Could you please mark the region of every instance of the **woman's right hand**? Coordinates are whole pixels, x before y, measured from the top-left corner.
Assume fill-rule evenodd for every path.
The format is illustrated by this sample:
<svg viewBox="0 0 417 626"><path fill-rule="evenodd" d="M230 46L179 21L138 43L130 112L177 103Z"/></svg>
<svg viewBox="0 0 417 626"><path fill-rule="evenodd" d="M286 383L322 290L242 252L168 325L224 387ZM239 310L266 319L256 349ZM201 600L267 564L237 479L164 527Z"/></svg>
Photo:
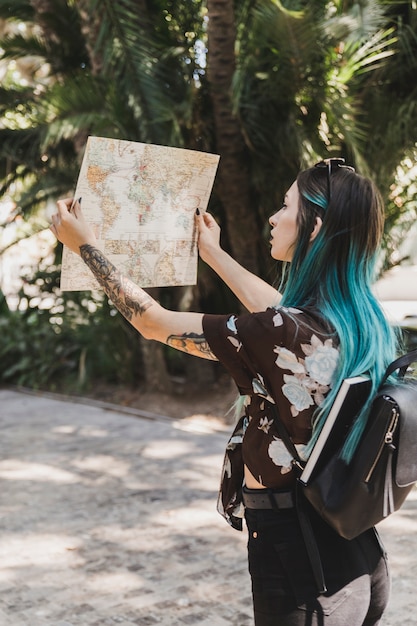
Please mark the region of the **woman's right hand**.
<svg viewBox="0 0 417 626"><path fill-rule="evenodd" d="M198 230L198 247L200 256L202 260L209 264L211 260L221 248L220 243L220 235L221 229L212 215L206 212L201 212L195 216Z"/></svg>
<svg viewBox="0 0 417 626"><path fill-rule="evenodd" d="M52 222L50 229L60 242L77 254L80 254L80 247L86 243L96 247L96 238L92 228L85 219L79 201L74 202L72 198L57 201L58 212L51 216Z"/></svg>

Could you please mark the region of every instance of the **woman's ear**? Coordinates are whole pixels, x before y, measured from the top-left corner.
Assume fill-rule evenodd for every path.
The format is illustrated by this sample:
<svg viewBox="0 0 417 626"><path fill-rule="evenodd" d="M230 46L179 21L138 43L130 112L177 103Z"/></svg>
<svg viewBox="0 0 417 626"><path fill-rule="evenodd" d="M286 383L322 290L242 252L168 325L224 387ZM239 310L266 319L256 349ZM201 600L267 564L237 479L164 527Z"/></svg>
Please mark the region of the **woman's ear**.
<svg viewBox="0 0 417 626"><path fill-rule="evenodd" d="M321 218L317 216L316 219L314 227L311 233L309 241L310 241L310 244L316 238L322 226L322 220Z"/></svg>

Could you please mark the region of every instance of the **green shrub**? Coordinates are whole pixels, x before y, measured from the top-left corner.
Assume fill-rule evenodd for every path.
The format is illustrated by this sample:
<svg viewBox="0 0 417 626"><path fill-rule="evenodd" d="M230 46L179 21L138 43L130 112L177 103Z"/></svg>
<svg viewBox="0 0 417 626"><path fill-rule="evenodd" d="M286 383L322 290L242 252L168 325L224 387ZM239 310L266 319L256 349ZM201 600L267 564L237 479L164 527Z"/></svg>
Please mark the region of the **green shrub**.
<svg viewBox="0 0 417 626"><path fill-rule="evenodd" d="M143 377L139 335L117 312L103 295L86 292L59 292L59 270L55 267L40 270L27 279L19 294L18 310L10 310L4 297L0 301L0 382L53 390L82 390L98 381L129 385L138 384Z"/></svg>

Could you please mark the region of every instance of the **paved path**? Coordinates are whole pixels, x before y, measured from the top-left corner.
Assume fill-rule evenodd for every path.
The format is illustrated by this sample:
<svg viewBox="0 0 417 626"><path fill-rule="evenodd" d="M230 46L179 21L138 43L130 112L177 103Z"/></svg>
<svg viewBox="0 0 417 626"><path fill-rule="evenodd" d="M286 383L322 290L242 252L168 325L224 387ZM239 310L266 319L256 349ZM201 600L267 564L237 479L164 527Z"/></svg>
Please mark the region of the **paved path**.
<svg viewBox="0 0 417 626"><path fill-rule="evenodd" d="M218 423L195 416L178 421L158 417L145 419L97 406L0 389L0 528L0 626L178 626L253 626L250 591L245 552L246 536L231 529L214 510L221 462L227 434ZM383 624L387 626L415 626L417 622L417 499L414 493L403 509L381 525L381 532L390 553L394 576L392 600Z"/></svg>

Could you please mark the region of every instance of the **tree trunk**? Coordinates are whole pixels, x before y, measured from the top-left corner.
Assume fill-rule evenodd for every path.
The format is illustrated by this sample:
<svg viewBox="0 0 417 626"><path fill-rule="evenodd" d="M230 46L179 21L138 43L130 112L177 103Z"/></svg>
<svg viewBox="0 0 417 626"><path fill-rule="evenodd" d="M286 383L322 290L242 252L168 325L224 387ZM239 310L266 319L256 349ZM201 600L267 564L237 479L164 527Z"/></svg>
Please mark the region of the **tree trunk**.
<svg viewBox="0 0 417 626"><path fill-rule="evenodd" d="M100 76L103 64L102 54L97 52L97 49L95 44L100 29L101 17L99 14L91 12L89 0L79 0L78 7L81 23L81 30L85 40L85 45L88 53L90 65L90 71L93 76Z"/></svg>
<svg viewBox="0 0 417 626"><path fill-rule="evenodd" d="M233 112L231 92L232 81L235 69L235 41L236 35L234 19L233 0L208 0L208 56L207 75L214 112L217 151L221 156L218 174L218 193L225 210L227 229L232 252L238 262L254 273L258 273L259 267L257 255L259 236L259 231L255 211L251 205L248 162L245 144L238 120Z"/></svg>
<svg viewBox="0 0 417 626"><path fill-rule="evenodd" d="M144 367L145 381L147 391L156 392L162 392L168 394L172 392L173 385L168 373L162 344L155 341L148 341L142 338L141 343L141 348ZM158 300L159 288L153 288L146 291L156 300Z"/></svg>
<svg viewBox="0 0 417 626"><path fill-rule="evenodd" d="M142 338L141 339L141 349L144 367L145 381L146 391L168 394L172 393L172 381L168 375L164 356L162 344L155 341L148 341Z"/></svg>

